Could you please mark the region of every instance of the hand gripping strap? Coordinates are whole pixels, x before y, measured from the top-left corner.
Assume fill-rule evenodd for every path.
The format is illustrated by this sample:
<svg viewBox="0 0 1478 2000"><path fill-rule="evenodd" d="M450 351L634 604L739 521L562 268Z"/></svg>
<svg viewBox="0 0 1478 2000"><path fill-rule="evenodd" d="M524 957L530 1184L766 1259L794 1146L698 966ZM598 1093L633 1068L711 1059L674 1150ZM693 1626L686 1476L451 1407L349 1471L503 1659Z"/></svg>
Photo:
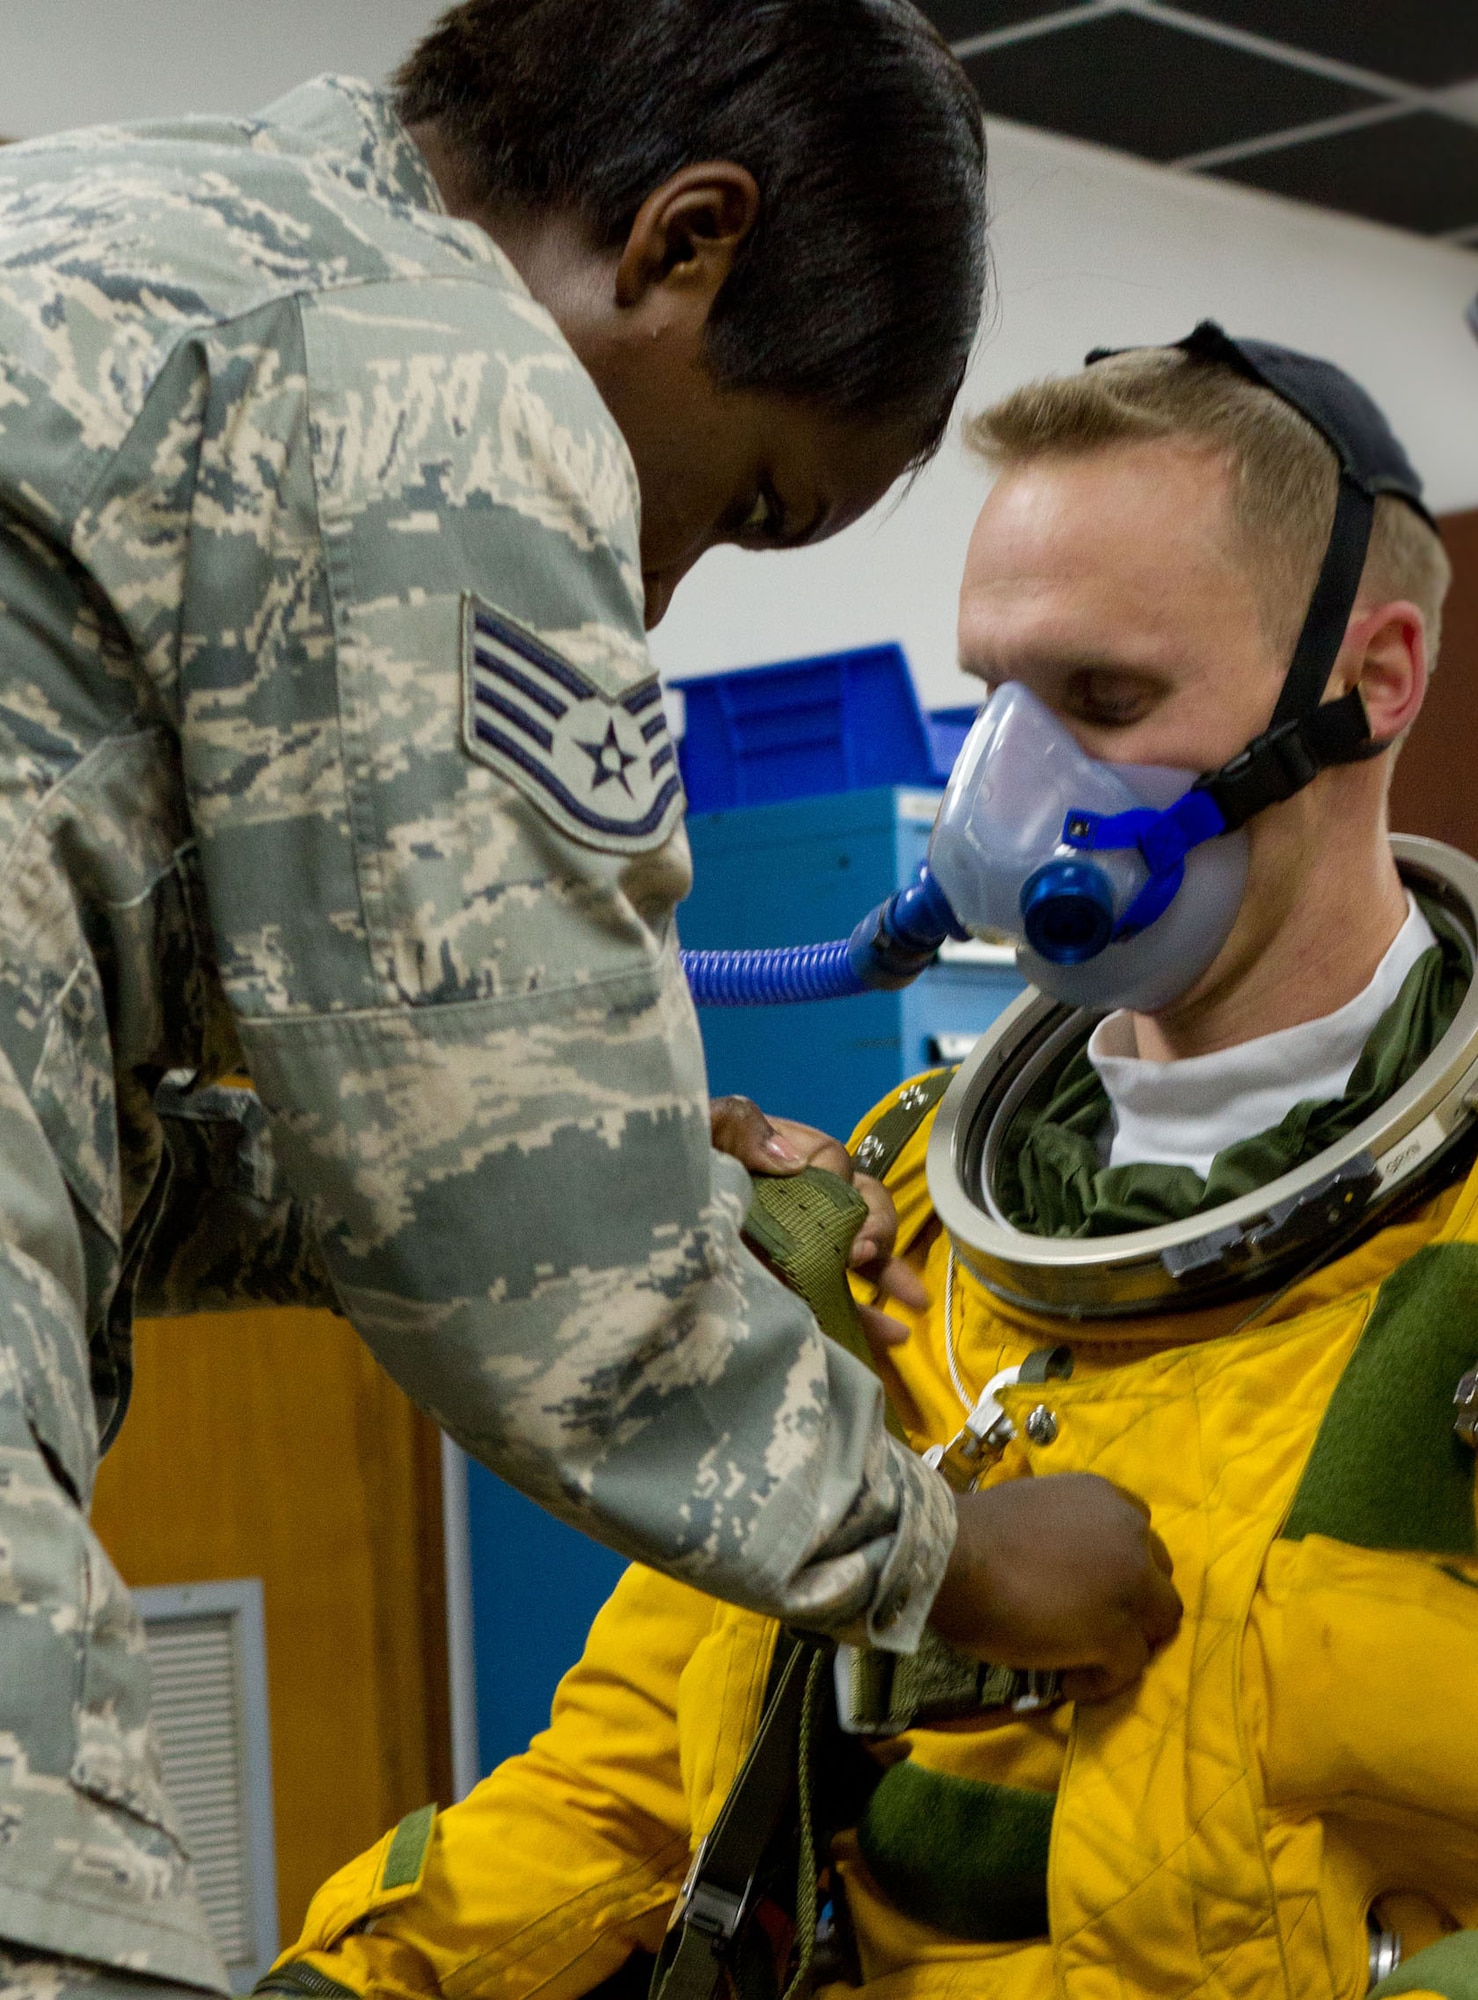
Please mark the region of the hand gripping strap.
<svg viewBox="0 0 1478 2000"><path fill-rule="evenodd" d="M867 1211L864 1200L841 1176L809 1166L791 1177L756 1177L743 1233L810 1307L824 1334L876 1373L847 1276L847 1254ZM903 1440L902 1424L885 1397L885 1421L892 1434Z"/></svg>

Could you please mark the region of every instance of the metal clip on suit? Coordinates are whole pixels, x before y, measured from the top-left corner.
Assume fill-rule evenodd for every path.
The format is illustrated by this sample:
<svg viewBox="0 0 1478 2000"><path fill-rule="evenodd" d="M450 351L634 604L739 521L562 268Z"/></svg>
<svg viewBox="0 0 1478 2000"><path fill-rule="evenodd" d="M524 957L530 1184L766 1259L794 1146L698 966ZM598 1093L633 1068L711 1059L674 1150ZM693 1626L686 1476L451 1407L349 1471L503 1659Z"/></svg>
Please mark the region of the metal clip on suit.
<svg viewBox="0 0 1478 2000"><path fill-rule="evenodd" d="M1018 1381L1021 1371L1020 1364L1002 1371L990 1379L964 1425L947 1444L931 1446L922 1456L925 1464L939 1471L952 1488L960 1493L973 1491L986 1471L999 1460L1007 1444L1015 1437L1015 1426L997 1399L997 1391Z"/></svg>

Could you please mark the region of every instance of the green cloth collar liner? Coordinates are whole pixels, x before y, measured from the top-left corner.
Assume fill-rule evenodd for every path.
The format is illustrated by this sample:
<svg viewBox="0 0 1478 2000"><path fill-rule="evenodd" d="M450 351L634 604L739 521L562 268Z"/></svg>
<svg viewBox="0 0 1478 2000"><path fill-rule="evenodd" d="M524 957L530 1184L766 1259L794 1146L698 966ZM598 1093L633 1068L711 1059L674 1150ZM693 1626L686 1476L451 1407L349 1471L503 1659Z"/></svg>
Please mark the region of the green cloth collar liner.
<svg viewBox="0 0 1478 2000"><path fill-rule="evenodd" d="M1413 1992L1432 1992L1444 1996L1444 2000L1478 2000L1478 1931L1467 1930L1454 1933L1416 1954L1372 1990L1368 2000L1393 2000L1396 1995Z"/></svg>
<svg viewBox="0 0 1478 2000"><path fill-rule="evenodd" d="M1452 1023L1473 975L1466 941L1439 906L1418 898L1439 942L1414 964L1397 997L1373 1029L1342 1098L1327 1102L1305 1101L1294 1106L1277 1126L1218 1152L1204 1179L1189 1167L1144 1163L1104 1168L1099 1163L1099 1137L1111 1112L1109 1099L1085 1052L1091 1025L1057 1066L1041 1079L1016 1115L1002 1150L996 1193L1011 1224L1029 1234L1065 1238L1114 1235L1188 1219L1252 1192L1324 1152L1378 1109L1425 1062Z"/></svg>

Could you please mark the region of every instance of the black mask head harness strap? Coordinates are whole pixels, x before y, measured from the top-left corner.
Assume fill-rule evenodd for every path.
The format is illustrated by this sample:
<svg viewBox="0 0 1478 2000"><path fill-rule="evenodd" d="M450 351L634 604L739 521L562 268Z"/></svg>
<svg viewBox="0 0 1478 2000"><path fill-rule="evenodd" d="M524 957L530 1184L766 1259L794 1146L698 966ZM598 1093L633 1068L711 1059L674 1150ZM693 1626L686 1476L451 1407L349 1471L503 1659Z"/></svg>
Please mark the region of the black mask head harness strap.
<svg viewBox="0 0 1478 2000"><path fill-rule="evenodd" d="M1209 795L1225 823L1223 830L1234 830L1266 807L1292 797L1327 766L1369 759L1389 746L1373 738L1358 688L1328 703L1322 698L1356 599L1368 549L1376 497L1387 493L1399 498L1435 527L1422 499L1422 482L1378 406L1356 382L1333 364L1267 342L1231 338L1214 322L1204 321L1174 347L1196 360L1223 365L1269 390L1301 414L1329 444L1338 459L1339 483L1333 527L1307 613L1270 726L1220 769L1203 775L1194 789ZM1096 349L1086 357L1090 366L1126 350Z"/></svg>

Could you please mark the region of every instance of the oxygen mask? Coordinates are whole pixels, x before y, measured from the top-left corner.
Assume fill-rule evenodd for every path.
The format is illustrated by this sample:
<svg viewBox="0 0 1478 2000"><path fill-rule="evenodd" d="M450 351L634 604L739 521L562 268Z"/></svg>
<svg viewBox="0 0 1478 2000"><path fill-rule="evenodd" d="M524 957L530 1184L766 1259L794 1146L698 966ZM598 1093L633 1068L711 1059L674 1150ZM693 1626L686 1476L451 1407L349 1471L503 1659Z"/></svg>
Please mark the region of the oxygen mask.
<svg viewBox="0 0 1478 2000"><path fill-rule="evenodd" d="M961 927L974 936L1016 943L1020 970L1035 987L1068 1004L1105 1009L1162 1007L1188 989L1210 965L1230 934L1244 890L1247 864L1246 833L1226 833L1218 810L1190 770L1108 763L1090 757L1045 705L1021 684L1004 683L987 700L958 758L932 835L927 868Z"/></svg>

